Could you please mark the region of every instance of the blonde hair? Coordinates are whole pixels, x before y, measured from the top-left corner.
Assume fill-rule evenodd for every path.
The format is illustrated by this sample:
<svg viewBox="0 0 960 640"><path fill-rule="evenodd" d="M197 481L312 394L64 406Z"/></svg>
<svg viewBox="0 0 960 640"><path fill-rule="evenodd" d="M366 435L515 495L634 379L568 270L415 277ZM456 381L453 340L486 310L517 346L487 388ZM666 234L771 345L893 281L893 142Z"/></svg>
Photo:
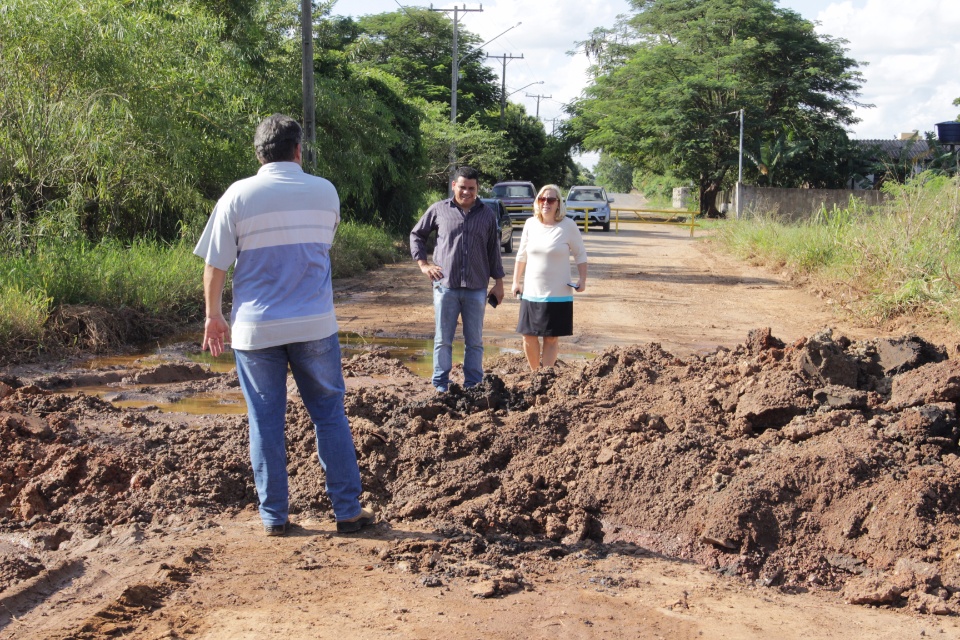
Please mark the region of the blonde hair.
<svg viewBox="0 0 960 640"><path fill-rule="evenodd" d="M566 216L566 210L565 205L560 188L557 185L549 184L542 187L538 193L534 201L533 208L534 214L540 222L543 222L543 210L539 198L543 195L545 191L550 190L554 191L558 200L558 204L555 216L555 223L563 220Z"/></svg>

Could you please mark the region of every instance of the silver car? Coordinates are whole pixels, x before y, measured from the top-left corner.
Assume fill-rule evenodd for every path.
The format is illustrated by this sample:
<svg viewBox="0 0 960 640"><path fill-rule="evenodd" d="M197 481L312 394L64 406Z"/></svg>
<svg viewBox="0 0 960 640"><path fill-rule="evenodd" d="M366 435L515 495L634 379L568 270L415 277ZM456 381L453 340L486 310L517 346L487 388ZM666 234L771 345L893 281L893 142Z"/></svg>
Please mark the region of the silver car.
<svg viewBox="0 0 960 640"><path fill-rule="evenodd" d="M610 227L611 214L610 203L615 201L608 197L604 188L597 186L574 186L569 190L566 201L567 216L581 224L585 217L589 216L589 224L600 225L604 231L609 231Z"/></svg>

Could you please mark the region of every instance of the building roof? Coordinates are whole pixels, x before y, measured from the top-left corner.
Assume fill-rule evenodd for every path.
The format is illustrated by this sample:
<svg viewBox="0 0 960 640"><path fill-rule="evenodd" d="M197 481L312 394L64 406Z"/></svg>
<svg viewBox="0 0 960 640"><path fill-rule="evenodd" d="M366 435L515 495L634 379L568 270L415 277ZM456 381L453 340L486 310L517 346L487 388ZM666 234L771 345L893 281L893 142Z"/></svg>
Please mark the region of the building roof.
<svg viewBox="0 0 960 640"><path fill-rule="evenodd" d="M877 155L882 155L889 158L898 159L905 153L908 160L917 160L925 157L930 154L930 149L927 140L923 139L910 139L906 140L890 139L866 139L862 140L854 140L857 144L867 149L876 149Z"/></svg>

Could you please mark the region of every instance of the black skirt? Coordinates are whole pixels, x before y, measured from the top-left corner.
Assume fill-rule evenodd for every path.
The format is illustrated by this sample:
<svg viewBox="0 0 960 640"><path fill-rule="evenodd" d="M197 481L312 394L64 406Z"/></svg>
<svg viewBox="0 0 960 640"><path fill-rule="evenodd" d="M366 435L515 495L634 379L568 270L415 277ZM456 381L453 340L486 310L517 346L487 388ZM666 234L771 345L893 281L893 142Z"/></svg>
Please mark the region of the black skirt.
<svg viewBox="0 0 960 640"><path fill-rule="evenodd" d="M558 337L573 335L573 301L551 302L532 302L521 298L518 324L516 331L523 335Z"/></svg>

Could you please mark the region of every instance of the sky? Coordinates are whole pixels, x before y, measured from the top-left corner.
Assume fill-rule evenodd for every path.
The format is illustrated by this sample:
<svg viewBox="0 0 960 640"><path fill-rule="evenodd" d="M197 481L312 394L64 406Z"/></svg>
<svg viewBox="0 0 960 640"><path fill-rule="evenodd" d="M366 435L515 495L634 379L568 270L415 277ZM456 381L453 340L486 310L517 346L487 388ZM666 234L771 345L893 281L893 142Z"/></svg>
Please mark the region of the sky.
<svg viewBox="0 0 960 640"><path fill-rule="evenodd" d="M790 9L817 24L818 33L847 40L847 55L860 63L865 80L858 101L874 107L858 107L854 114L862 120L847 130L856 139L890 139L908 131L934 131L935 123L954 120L960 112L951 102L960 96L960 0L779 0L780 7ZM588 82L586 71L589 63L584 54L567 55L577 41L584 41L595 27L612 27L618 14L631 13L628 0L490 0L474 2L432 0L434 9L479 9L483 11L459 12L460 26L491 42L483 47L490 56L524 56L506 63L506 83L509 101L524 104L529 114L539 113L549 133L554 125L550 118L564 118L563 105L579 96ZM400 10L401 6L429 7L432 1L394 0L337 0L333 14L358 16ZM489 60L499 79L502 68L500 61ZM497 37L519 21L520 25Z"/></svg>

